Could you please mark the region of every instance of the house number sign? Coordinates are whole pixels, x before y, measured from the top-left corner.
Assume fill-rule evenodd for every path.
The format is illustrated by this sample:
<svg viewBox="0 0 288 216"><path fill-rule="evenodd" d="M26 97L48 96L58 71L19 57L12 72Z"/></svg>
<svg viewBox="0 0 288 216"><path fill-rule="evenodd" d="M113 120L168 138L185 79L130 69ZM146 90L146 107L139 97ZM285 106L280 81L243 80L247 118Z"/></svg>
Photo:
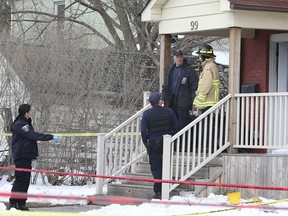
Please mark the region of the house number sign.
<svg viewBox="0 0 288 216"><path fill-rule="evenodd" d="M192 32L194 30L198 30L198 21L191 21L190 24Z"/></svg>

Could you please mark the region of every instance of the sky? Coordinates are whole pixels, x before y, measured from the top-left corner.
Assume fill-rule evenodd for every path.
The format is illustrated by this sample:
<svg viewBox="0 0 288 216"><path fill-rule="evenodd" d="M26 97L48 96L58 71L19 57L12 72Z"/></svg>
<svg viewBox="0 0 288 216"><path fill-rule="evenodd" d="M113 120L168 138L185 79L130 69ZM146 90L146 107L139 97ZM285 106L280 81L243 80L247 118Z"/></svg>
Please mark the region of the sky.
<svg viewBox="0 0 288 216"><path fill-rule="evenodd" d="M232 216L245 216L249 215L258 216L269 216L273 215L275 216L288 215L288 199L280 200L270 200L262 197L254 198L249 200L241 199L240 205L247 207L248 208L236 209L232 207L227 195L217 195L211 194L207 197L203 198L197 198L193 195L186 195L185 197L175 196L171 197L170 200L164 200L163 202L159 200L153 200L135 205L114 204L112 203L99 209L94 209L84 212L77 213L77 215L93 215L110 216L114 215L121 216L157 216L168 215L166 216L179 215L186 216L191 215ZM48 184L44 185L40 179L35 185L30 185L28 194L40 195L85 197L95 194L95 190L96 186L94 184L83 186L53 186ZM8 196L2 196L6 193L10 193L12 183L7 181L7 176L4 176L0 182L0 215L6 215L17 211L17 216L23 215L27 216L27 212L23 212L13 209L8 212L3 202L8 202ZM53 199L28 198L27 205L29 208L29 202L48 203L52 205L63 205L74 204L85 205L87 204L86 200L75 200ZM260 208L250 208L251 205L257 206ZM108 191L104 186L104 192Z"/></svg>

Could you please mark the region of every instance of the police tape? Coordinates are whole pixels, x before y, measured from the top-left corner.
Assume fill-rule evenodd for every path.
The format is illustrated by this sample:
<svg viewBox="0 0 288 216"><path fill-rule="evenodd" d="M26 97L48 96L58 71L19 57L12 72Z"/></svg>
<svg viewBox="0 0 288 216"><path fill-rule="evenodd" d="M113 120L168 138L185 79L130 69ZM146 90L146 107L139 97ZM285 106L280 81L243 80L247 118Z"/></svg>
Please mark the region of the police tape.
<svg viewBox="0 0 288 216"><path fill-rule="evenodd" d="M215 210L205 211L192 213L184 214L174 215L176 214L170 215L173 216L187 216L200 215L209 214L223 212L236 210L240 210L239 209L238 207L235 207L231 208L219 209ZM257 203L261 201L261 199L257 199L259 200L254 200L242 203L242 205L245 204L245 205L248 204Z"/></svg>
<svg viewBox="0 0 288 216"><path fill-rule="evenodd" d="M142 181L158 183L172 183L177 184L206 186L219 187L240 188L266 190L287 191L288 191L288 187L269 186L255 185L233 184L224 183L204 182L183 181L179 180L170 180L160 179L144 178L140 178L121 176L112 176L102 175L90 174L86 174L67 172L52 171L46 170L27 169L25 168L17 168L5 166L0 166L0 171L1 169L6 170L13 170L27 172L32 172L49 174L53 174L65 176L65 175L70 176L79 176L86 177L99 178L110 179L121 180Z"/></svg>
<svg viewBox="0 0 288 216"><path fill-rule="evenodd" d="M239 205L232 205L224 203L209 203L189 202L185 201L185 202L178 201L152 200L140 199L134 198L110 196L105 197L104 195L89 197L63 196L55 195L46 195L37 194L37 195L20 193L13 193L13 197L23 198L24 197L35 198L39 199L44 198L65 199L72 200L76 199L93 201L94 205L97 201L98 204L105 202L104 203L133 204L141 204L145 203L163 205L180 205L197 206L216 207L221 208L226 207L230 208L209 211L192 213L186 214L173 214L173 216L187 216L200 215L228 211L233 210L248 209L246 208L252 209L256 209L265 211L271 210L275 211L276 210L288 210L288 207L274 206L267 206L269 205L282 202L288 202L288 199L277 200L259 204L260 205L244 205L244 203ZM0 196L11 196L11 193L1 193L0 191ZM99 214L95 214L95 216L99 216ZM69 214L72 215L74 214Z"/></svg>
<svg viewBox="0 0 288 216"><path fill-rule="evenodd" d="M102 134L105 135L108 133L51 133L55 136L64 137L96 137ZM124 132L122 133L113 133L113 136L128 135L141 135L141 133L139 132ZM8 137L13 135L10 133L2 133L1 135L0 133L0 137Z"/></svg>
<svg viewBox="0 0 288 216"><path fill-rule="evenodd" d="M30 211L20 211L14 210L16 211L11 210L9 211L5 211L1 212L1 216L74 216L78 215L79 216L79 213L75 213L59 212L47 212L31 211L31 208ZM100 216L100 214L90 214L88 215Z"/></svg>
<svg viewBox="0 0 288 216"><path fill-rule="evenodd" d="M30 211L1 211L1 216L76 216L86 215L88 214L86 213L82 213L84 214L79 213L65 212L50 212L36 211L32 210L32 212L30 207ZM93 213L89 213L88 215L91 216L104 216L104 214ZM110 214L105 214L105 216L113 216Z"/></svg>
<svg viewBox="0 0 288 216"><path fill-rule="evenodd" d="M105 203L106 205L111 203L126 204L144 204L142 203L165 205L180 205L195 206L218 207L218 208L229 207L226 211L230 210L250 208L256 209L267 210L288 210L288 207L276 206L266 206L268 205L283 202L288 202L288 199L276 200L264 203L257 205L244 205L244 203L239 205L234 205L223 203L204 203L184 201L180 201L145 199L135 198L129 197L109 196L97 195L84 197L82 196L66 196L58 195L36 194L29 194L17 192L10 193L0 192L0 197L11 197L19 199L28 198L36 198L37 200L42 199L54 199L77 200L86 201L91 204L96 204ZM180 214L173 214L173 216L188 216L198 214L202 214L201 211L200 213ZM219 212L224 210L219 210L214 210ZM209 211L212 213L214 211Z"/></svg>
<svg viewBox="0 0 288 216"><path fill-rule="evenodd" d="M91 137L95 137L101 135L99 134L104 134L104 135L107 133L53 133L54 136L65 137L86 137L84 136ZM12 136L12 134L10 133L3 133L5 134L0 134L0 136L5 136L3 137Z"/></svg>
<svg viewBox="0 0 288 216"><path fill-rule="evenodd" d="M246 202L243 203L239 205L233 206L233 208L229 208L213 210L209 211L198 212L185 214L174 214L170 216L186 216L203 215L215 213L218 213L228 211L238 210L246 208L251 208L265 210L288 210L288 208L286 207L274 207L276 206L271 207L267 207L265 206L279 203L288 202L288 198L283 199L279 200L275 200L267 202L262 203L260 197L259 200L254 200ZM259 203L255 205L250 205L248 204L253 204L255 203Z"/></svg>

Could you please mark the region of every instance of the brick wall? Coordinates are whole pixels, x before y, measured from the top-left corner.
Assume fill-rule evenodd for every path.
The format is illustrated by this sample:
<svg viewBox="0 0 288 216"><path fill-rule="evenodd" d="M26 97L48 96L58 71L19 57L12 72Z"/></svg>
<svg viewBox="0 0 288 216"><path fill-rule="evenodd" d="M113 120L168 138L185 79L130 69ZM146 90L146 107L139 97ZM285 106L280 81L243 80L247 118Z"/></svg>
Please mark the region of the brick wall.
<svg viewBox="0 0 288 216"><path fill-rule="evenodd" d="M259 92L269 92L269 38L271 34L284 33L280 31L260 30L256 30L255 39L242 39L241 56L241 77L240 86L243 84L252 84L259 83Z"/></svg>

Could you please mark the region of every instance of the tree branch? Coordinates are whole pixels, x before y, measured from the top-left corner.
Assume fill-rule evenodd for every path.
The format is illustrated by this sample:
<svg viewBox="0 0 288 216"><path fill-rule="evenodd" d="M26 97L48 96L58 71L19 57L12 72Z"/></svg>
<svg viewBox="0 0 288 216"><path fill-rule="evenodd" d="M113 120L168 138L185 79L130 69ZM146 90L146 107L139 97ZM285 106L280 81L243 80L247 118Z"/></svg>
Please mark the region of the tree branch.
<svg viewBox="0 0 288 216"><path fill-rule="evenodd" d="M96 35L106 42L109 46L113 46L113 43L109 40L102 34L99 32L94 28L86 23L82 21L77 20L67 17L60 17L64 19L65 20L75 23L76 23L85 27L90 30ZM25 10L21 11L12 11L11 14L35 14L42 15L50 17L55 18L58 18L59 16L44 12L40 12L28 10ZM57 21L56 19L54 20L51 21ZM33 20L34 22L36 21L34 20ZM18 22L20 22L19 20Z"/></svg>

